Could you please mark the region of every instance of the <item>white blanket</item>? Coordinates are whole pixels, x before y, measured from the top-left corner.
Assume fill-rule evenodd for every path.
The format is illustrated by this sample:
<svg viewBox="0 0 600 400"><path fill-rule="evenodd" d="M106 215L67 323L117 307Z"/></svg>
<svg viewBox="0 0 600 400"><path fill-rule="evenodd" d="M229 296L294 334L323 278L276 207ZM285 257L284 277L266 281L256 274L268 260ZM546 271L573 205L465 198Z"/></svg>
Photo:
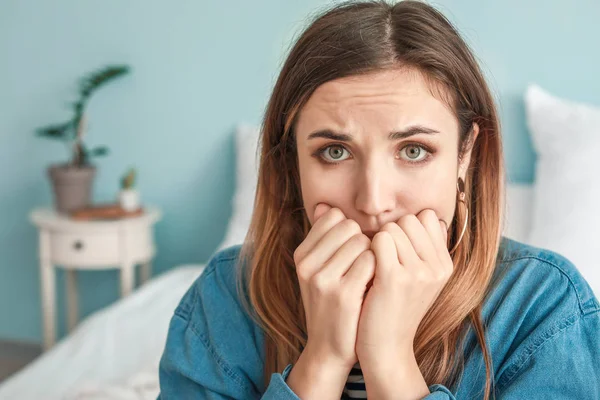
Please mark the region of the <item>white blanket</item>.
<svg viewBox="0 0 600 400"><path fill-rule="evenodd" d="M146 366L124 382L105 385L99 382L92 383L92 382L84 384L71 393L67 395L66 399L73 400L155 400L160 392L159 382L157 374L158 370L158 359Z"/></svg>
<svg viewBox="0 0 600 400"><path fill-rule="evenodd" d="M186 291L204 269L204 265L188 265L178 267L156 277L124 299L89 316L68 336L0 386L0 400L17 400L113 399L156 399L158 392L157 368L160 357L164 348L169 322L175 308Z"/></svg>

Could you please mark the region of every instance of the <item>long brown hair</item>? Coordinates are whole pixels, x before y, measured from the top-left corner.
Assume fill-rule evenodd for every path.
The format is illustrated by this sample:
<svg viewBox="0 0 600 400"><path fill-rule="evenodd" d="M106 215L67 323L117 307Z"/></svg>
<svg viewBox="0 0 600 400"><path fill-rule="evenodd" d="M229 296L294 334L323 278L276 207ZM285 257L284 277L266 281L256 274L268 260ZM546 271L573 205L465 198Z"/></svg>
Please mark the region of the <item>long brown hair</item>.
<svg viewBox="0 0 600 400"><path fill-rule="evenodd" d="M493 375L491 359L486 343L481 313L483 301L489 289L499 250L504 212L504 170L499 122L493 98L480 69L469 48L449 21L436 9L422 2L409 0L391 4L384 0L339 2L314 18L292 47L276 82L261 125L259 174L252 220L240 254L238 289L245 308L265 332L264 386L268 384L271 375L298 359L307 341L305 314L293 258L294 251L306 236L310 226L302 201L294 130L299 111L317 87L333 79L404 67L415 68L428 80L432 93L442 97L456 114L460 127L458 147L460 158L471 145L472 155L465 181L466 203L470 210L465 234L453 256L454 273L420 324L414 342L416 360L427 384L441 383L449 387L456 383L464 368L462 345L469 328L474 328L486 365L485 400L492 394ZM465 210L458 202L449 234L451 246L455 243L465 221ZM476 140L472 141L472 127L476 122L480 130Z"/></svg>

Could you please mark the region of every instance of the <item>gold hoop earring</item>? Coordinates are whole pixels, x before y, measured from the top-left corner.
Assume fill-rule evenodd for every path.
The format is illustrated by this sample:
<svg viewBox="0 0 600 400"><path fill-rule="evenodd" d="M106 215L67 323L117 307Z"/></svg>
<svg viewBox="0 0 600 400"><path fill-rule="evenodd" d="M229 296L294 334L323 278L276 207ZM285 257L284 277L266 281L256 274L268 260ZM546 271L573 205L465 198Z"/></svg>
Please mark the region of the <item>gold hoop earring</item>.
<svg viewBox="0 0 600 400"><path fill-rule="evenodd" d="M463 203L465 206L465 221L460 235L458 240L454 246L449 252L450 256L454 253L462 239L466 230L467 225L469 216L469 210L465 200L466 196L464 190L464 182L460 177L457 183L458 201Z"/></svg>

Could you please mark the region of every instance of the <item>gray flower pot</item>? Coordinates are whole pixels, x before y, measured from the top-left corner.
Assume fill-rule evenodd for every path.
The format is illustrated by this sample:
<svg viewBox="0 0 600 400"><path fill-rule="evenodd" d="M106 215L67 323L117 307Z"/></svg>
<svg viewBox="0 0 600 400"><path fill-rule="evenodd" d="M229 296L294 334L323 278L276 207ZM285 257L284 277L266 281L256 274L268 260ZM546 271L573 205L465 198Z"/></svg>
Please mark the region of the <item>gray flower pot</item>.
<svg viewBox="0 0 600 400"><path fill-rule="evenodd" d="M59 165L52 165L48 168L48 172L53 188L55 209L59 212L67 214L77 209L91 205L92 190L93 182L96 172L95 166L75 167L68 165L63 164Z"/></svg>

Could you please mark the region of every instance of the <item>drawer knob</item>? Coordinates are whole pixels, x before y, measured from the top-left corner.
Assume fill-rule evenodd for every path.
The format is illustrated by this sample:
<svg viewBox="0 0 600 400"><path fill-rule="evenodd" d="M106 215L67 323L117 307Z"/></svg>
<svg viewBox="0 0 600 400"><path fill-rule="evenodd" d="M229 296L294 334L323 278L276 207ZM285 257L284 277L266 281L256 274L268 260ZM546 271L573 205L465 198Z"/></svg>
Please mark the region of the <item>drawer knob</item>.
<svg viewBox="0 0 600 400"><path fill-rule="evenodd" d="M81 250L84 246L82 241L79 240L77 241L73 244L74 249L79 250Z"/></svg>

